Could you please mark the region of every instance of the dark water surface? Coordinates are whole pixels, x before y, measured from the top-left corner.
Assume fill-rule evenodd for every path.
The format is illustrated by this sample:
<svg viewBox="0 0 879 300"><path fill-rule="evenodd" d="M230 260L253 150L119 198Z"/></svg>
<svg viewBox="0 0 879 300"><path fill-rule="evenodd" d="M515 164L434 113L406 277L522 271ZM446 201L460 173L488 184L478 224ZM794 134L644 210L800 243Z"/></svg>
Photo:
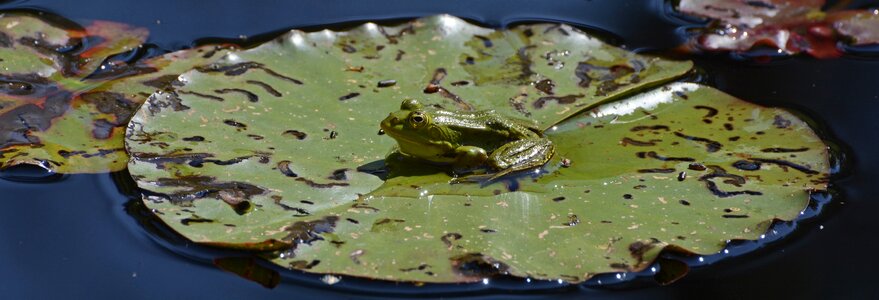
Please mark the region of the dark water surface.
<svg viewBox="0 0 879 300"><path fill-rule="evenodd" d="M839 142L846 158L843 171L834 181L835 198L822 207L820 215L792 224L779 224L776 229L789 235L772 242L746 243L737 247L753 252L695 267L688 276L666 288L646 280L608 287L572 287L546 291L517 292L507 284L494 284L490 290L451 295L484 299L627 298L785 298L814 299L837 298L879 298L879 261L872 257L879 248L879 202L876 198L879 179L879 58L863 55L831 60L817 60L806 57L778 59L769 63L742 61L725 54L689 56L704 73L704 82L731 94L756 103L792 108L814 119L823 135ZM130 202L130 191L120 190L110 174L63 176L50 183L25 183L0 180L0 298L113 298L140 299L173 298L362 298L403 291L411 295L431 296L448 288L429 286L417 290L409 284L355 282L373 291L368 295L344 291L353 287L345 280L334 286L325 286L315 277L292 275L272 290L215 268L208 259L221 254L190 245L170 234L165 238L140 223L138 207ZM105 1L0 1L0 9L34 9L54 13L74 20L93 19L112 20L150 28L150 42L167 51L218 38L236 39L243 35L259 41L287 29L366 20L399 19L447 13L499 27L521 21L558 21L589 28L607 41L640 52L663 53L683 42L681 26L698 25L669 15L664 1L524 1L303 1ZM853 8L879 7L879 1L850 1Z"/></svg>

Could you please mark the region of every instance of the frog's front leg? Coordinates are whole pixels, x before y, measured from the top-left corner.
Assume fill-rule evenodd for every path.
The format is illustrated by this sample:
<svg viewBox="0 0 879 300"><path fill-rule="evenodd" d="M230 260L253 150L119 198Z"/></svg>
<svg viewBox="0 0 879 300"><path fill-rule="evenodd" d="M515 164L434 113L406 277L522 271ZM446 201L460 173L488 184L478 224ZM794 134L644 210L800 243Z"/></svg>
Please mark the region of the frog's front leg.
<svg viewBox="0 0 879 300"><path fill-rule="evenodd" d="M472 146L461 146L455 149L456 158L455 167L458 168L468 169L472 169L484 164L488 158L488 154L483 148Z"/></svg>
<svg viewBox="0 0 879 300"><path fill-rule="evenodd" d="M499 171L488 180L493 180L512 172L524 170L538 167L548 162L554 154L554 147L549 139L542 138L531 138L514 141L504 145L492 152L488 159L489 166Z"/></svg>

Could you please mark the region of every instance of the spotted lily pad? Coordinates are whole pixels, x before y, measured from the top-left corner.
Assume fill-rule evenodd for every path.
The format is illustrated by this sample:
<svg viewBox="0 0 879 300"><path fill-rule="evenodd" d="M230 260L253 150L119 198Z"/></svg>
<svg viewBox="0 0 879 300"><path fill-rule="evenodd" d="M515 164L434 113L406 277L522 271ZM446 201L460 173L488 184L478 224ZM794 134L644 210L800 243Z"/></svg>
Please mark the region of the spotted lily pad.
<svg viewBox="0 0 879 300"><path fill-rule="evenodd" d="M102 65L107 57L137 48L146 38L147 30L113 22L95 21L84 27L79 27L75 24L55 24L27 15L7 14L0 18L0 84L0 168L23 164L37 165L52 171L64 173L90 173L122 170L127 165L128 155L124 152L122 134L132 114L151 93L169 84L180 73L189 69L196 64L203 64L222 56L223 47L209 46L176 52L127 65L128 64ZM218 56L207 55L219 51ZM94 74L99 68L104 72Z"/></svg>
<svg viewBox="0 0 879 300"><path fill-rule="evenodd" d="M836 46L837 41L841 36L852 40L854 45L874 44L878 42L879 31L877 11L847 10L838 10L822 11L825 0L799 0L795 1L775 0L748 1L744 0L683 0L678 3L678 9L683 13L714 19L715 23L699 37L697 42L700 47L710 50L727 50L744 51L760 45L765 45L778 48L780 53L793 54L805 52L815 57L822 58L837 57L840 53Z"/></svg>
<svg viewBox="0 0 879 300"><path fill-rule="evenodd" d="M145 192L144 203L172 228L199 244L256 251L279 265L300 270L403 281L464 282L499 273L580 282L597 273L643 269L666 247L702 253L716 252L730 239L754 239L775 219L791 219L806 205L810 191L826 188L827 149L805 123L785 111L757 106L696 84L673 84L621 101L619 95L670 79L686 71L691 65L635 55L604 45L569 26L545 24L523 25L507 30L484 29L449 16L436 16L393 27L367 24L345 32L292 32L257 48L229 53L224 59L180 75L180 85L152 95L129 123L125 144L132 157L128 171ZM492 108L510 117L529 117L541 123L556 146L556 158L541 169L490 184L450 184L447 170L417 162L399 162L392 153L395 141L378 133L378 122L410 96L443 108L464 110ZM581 94L570 101L546 97Z"/></svg>
<svg viewBox="0 0 879 300"><path fill-rule="evenodd" d="M338 219L332 235L323 235L333 247L321 242L297 246L292 258L278 257L276 263L322 260L309 271L343 273L360 275L381 274L396 279L427 281L466 281L497 272L518 276L579 282L599 273L642 270L650 265L662 249L710 254L720 251L730 239L756 240L774 220L793 220L808 203L811 192L826 189L829 168L826 147L804 122L784 110L762 107L733 98L712 88L680 82L618 102L605 104L549 130L546 135L556 144L557 157L534 180L529 176L480 188L447 184L451 178L444 172L394 178L350 207L334 210ZM335 253L361 253L357 261L331 260Z"/></svg>

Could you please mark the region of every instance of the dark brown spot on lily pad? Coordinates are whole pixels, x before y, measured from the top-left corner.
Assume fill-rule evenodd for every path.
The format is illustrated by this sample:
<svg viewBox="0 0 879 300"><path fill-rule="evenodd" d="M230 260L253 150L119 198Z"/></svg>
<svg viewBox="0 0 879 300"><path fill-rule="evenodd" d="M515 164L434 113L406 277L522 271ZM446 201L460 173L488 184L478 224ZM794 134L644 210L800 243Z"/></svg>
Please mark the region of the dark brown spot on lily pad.
<svg viewBox="0 0 879 300"><path fill-rule="evenodd" d="M232 207L235 212L239 215L243 215L251 211L253 207L252 203L246 199L250 198L243 191L237 190L222 190L218 192L218 197Z"/></svg>
<svg viewBox="0 0 879 300"><path fill-rule="evenodd" d="M639 173L673 173L677 170L673 168L650 168L648 169L640 169L636 171Z"/></svg>
<svg viewBox="0 0 879 300"><path fill-rule="evenodd" d="M333 171L331 175L327 177L328 179L335 180L348 180L347 173L348 170L349 172L349 169L345 168L341 169L338 169Z"/></svg>
<svg viewBox="0 0 879 300"><path fill-rule="evenodd" d="M384 218L379 220L378 220L373 223L371 229L370 227L370 232L395 232L403 229L397 225L399 225L405 222L405 220L397 219Z"/></svg>
<svg viewBox="0 0 879 300"><path fill-rule="evenodd" d="M269 68L266 68L263 64L255 62L244 62L231 65L212 64L204 66L200 66L195 68L197 71L205 73L220 72L227 76L237 76L243 74L251 69L259 69L274 77L288 81L300 85L304 83L302 81L280 74Z"/></svg>
<svg viewBox="0 0 879 300"><path fill-rule="evenodd" d="M746 218L750 217L748 215L738 214L725 214L721 216L724 218Z"/></svg>
<svg viewBox="0 0 879 300"><path fill-rule="evenodd" d="M767 148L761 149L761 152L776 153L789 153L800 152L804 152L809 150L810 149L806 147L802 147L800 148Z"/></svg>
<svg viewBox="0 0 879 300"><path fill-rule="evenodd" d="M239 128L240 129L245 129L247 128L246 124L241 123L234 120L228 119L227 119L223 121L224 124Z"/></svg>
<svg viewBox="0 0 879 300"><path fill-rule="evenodd" d="M320 219L309 221L298 221L291 225L283 229L290 233L281 240L293 243L294 250L297 244L310 244L315 241L323 240L320 234L333 232L339 217L335 216L327 216Z"/></svg>
<svg viewBox="0 0 879 300"><path fill-rule="evenodd" d="M570 104L576 102L576 100L585 96L582 94L575 94L577 95L553 96L547 96L538 98L532 105L537 109L542 109L548 102L553 101L559 104Z"/></svg>
<svg viewBox="0 0 879 300"><path fill-rule="evenodd" d="M254 102L254 103L259 101L259 97L254 93L247 90L236 88L223 88L225 89L220 89L214 90L214 92L219 94L238 93L243 95L247 98L249 102Z"/></svg>
<svg viewBox="0 0 879 300"><path fill-rule="evenodd" d="M633 139L628 137L624 137L621 141L620 144L624 146L630 145L637 146L655 146L657 142L661 142L663 140L656 139L652 139L648 141L641 141Z"/></svg>
<svg viewBox="0 0 879 300"><path fill-rule="evenodd" d="M277 163L277 169L284 175L288 177L298 177L298 173L297 175L290 167L291 162L288 160L284 160Z"/></svg>
<svg viewBox="0 0 879 300"><path fill-rule="evenodd" d="M302 182L313 188L326 188L341 187L348 186L351 184L344 182L339 183L337 182L323 183L319 183L312 180L300 177L295 179L295 181Z"/></svg>
<svg viewBox="0 0 879 300"><path fill-rule="evenodd" d="M806 166L795 163L781 159L752 158L749 159L759 163L774 164L779 166L785 170L789 167L809 175L819 174L820 172L813 170Z"/></svg>
<svg viewBox="0 0 879 300"><path fill-rule="evenodd" d="M196 216L198 215L193 215L193 216L189 218L185 218L180 221L181 224L189 226L190 225L194 223L214 223L215 221L211 219L207 219Z"/></svg>
<svg viewBox="0 0 879 300"><path fill-rule="evenodd" d="M143 81L142 84L161 90L167 89L173 86L182 86L182 82L178 81L179 75L175 74L169 74Z"/></svg>
<svg viewBox="0 0 879 300"><path fill-rule="evenodd" d="M468 253L451 257L450 260L453 271L463 276L481 278L499 275L507 274L509 269L508 265L489 256L478 253Z"/></svg>
<svg viewBox="0 0 879 300"><path fill-rule="evenodd" d="M221 97L202 93L190 91L182 90L177 90L177 93L181 94L190 95L196 96L202 98L221 102L225 101L225 99Z"/></svg>
<svg viewBox="0 0 879 300"><path fill-rule="evenodd" d="M169 200L174 203L190 202L198 199L209 198L221 199L220 192L231 194L243 201L251 198L251 197L265 193L264 189L248 183L233 181L217 181L216 178L208 176L189 175L187 176L180 176L173 178L159 178L156 183L160 186L180 187L185 188L185 190L164 194L151 192L148 196L158 196Z"/></svg>
<svg viewBox="0 0 879 300"><path fill-rule="evenodd" d="M246 83L254 85L256 85L262 88L268 93L276 97L280 97L283 95L273 87L270 85L261 81L253 80L247 80Z"/></svg>
<svg viewBox="0 0 879 300"><path fill-rule="evenodd" d="M354 92L347 94L340 97L339 98L340 101L343 101L351 99L356 97L360 95L360 93Z"/></svg>
<svg viewBox="0 0 879 300"><path fill-rule="evenodd" d="M646 130L654 130L652 131L661 130L668 131L670 130L668 126L662 125L654 125L650 126L640 125L641 126L636 126L631 128L630 131L634 132Z"/></svg>
<svg viewBox="0 0 879 300"><path fill-rule="evenodd" d="M749 190L729 191L724 191L719 188L715 182L710 179L716 178L728 178L723 182L735 186L739 186L745 183L746 181L744 177L737 175L728 173L721 167L712 165L710 166L712 173L704 175L699 178L700 181L704 181L709 191L716 196L723 198L731 197L741 195L749 195L758 196L763 194L762 192Z"/></svg>
<svg viewBox="0 0 879 300"><path fill-rule="evenodd" d="M190 107L183 104L177 93L173 92L168 93L158 93L150 95L147 100L147 106L148 110L152 115L156 115L162 110L166 108L170 108L176 111L188 110Z"/></svg>
<svg viewBox="0 0 879 300"><path fill-rule="evenodd" d="M643 158L652 158L663 161L677 161L690 162L695 161L695 159L687 157L669 157L658 154L654 151L649 151L647 152L640 152L636 153L638 157Z"/></svg>
<svg viewBox="0 0 879 300"><path fill-rule="evenodd" d="M788 128L791 124L791 121L779 115L775 115L774 118L773 125L780 129Z"/></svg>
<svg viewBox="0 0 879 300"><path fill-rule="evenodd" d="M534 84L535 88L548 95L553 95L554 93L553 89L555 88L555 84L552 80L548 79L544 79L539 81Z"/></svg>
<svg viewBox="0 0 879 300"><path fill-rule="evenodd" d="M382 80L377 83L377 87L382 88L386 87L390 87L396 85L397 81L395 80Z"/></svg>
<svg viewBox="0 0 879 300"><path fill-rule="evenodd" d="M761 163L752 161L744 160L738 160L733 163L732 166L738 169L748 171L752 171L759 170L760 168L760 164Z"/></svg>
<svg viewBox="0 0 879 300"><path fill-rule="evenodd" d="M699 109L705 110L708 112L702 117L705 118L710 118L715 116L716 114L717 116L718 111L717 109L712 107L700 105L696 105L698 106L694 106L694 108Z"/></svg>
<svg viewBox="0 0 879 300"><path fill-rule="evenodd" d="M719 150L722 146L720 143L706 138L692 136L684 134L680 132L673 132L677 136L689 140L699 142L704 144L706 148L706 151L711 152L715 152Z"/></svg>
<svg viewBox="0 0 879 300"><path fill-rule="evenodd" d="M446 246L449 250L451 250L453 246L453 241L457 241L463 237L460 233L456 233L452 232L454 233L448 233L444 235L440 238L441 240Z"/></svg>
<svg viewBox="0 0 879 300"><path fill-rule="evenodd" d="M185 137L181 139L185 141L196 142L200 142L205 141L205 138L201 136L194 136L190 137Z"/></svg>
<svg viewBox="0 0 879 300"><path fill-rule="evenodd" d="M308 135L306 133L298 130L287 130L282 133L283 136L292 137L297 138L295 139L301 140L305 139Z"/></svg>
<svg viewBox="0 0 879 300"><path fill-rule="evenodd" d="M699 171L703 171L707 169L703 164L699 163L692 163L688 165L688 169L693 170Z"/></svg>
<svg viewBox="0 0 879 300"><path fill-rule="evenodd" d="M627 270L629 269L629 265L625 263L612 263L608 265L610 266L609 267L617 269L622 269Z"/></svg>

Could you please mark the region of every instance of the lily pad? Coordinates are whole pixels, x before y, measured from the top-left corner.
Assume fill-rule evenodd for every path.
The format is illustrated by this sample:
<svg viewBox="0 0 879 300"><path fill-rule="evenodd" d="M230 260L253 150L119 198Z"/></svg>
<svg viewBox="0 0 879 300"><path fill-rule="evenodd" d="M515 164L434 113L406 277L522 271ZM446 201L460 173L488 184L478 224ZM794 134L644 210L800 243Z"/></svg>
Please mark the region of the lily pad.
<svg viewBox="0 0 879 300"><path fill-rule="evenodd" d="M29 15L17 14L5 14L0 19L0 82L4 86L0 90L0 168L23 164L36 165L55 172L68 173L91 173L122 170L126 167L128 156L124 151L122 133L132 114L149 95L169 84L180 73L190 69L193 65L206 63L222 56L225 47L209 46L179 51L131 64L101 65L108 57L139 47L146 38L147 30L113 22L96 21L85 27L78 27L74 24L55 25ZM103 72L97 75L93 73L99 69Z"/></svg>
<svg viewBox="0 0 879 300"><path fill-rule="evenodd" d="M173 229L201 244L255 251L279 265L310 272L340 274L401 281L467 282L498 273L579 282L597 273L643 269L666 247L702 253L717 252L729 239L754 239L775 219L792 219L807 204L810 190L825 189L828 169L825 146L801 120L783 110L760 107L696 84L674 84L621 101L620 96L683 74L691 65L636 55L605 45L568 26L547 24L522 25L506 30L485 29L449 16L436 16L389 28L368 24L343 32L292 32L257 48L229 53L223 60L196 68L178 77L181 84L151 96L129 123L125 144L132 157L128 168L139 187L145 190L144 203ZM534 175L487 184L449 184L450 176L441 168L393 159L394 140L378 133L378 122L410 96L449 109L494 109L513 118L528 116L540 122L556 145L557 157ZM551 95L582 95L571 100L545 100ZM558 123L587 109L589 113Z"/></svg>
<svg viewBox="0 0 879 300"><path fill-rule="evenodd" d="M323 242L296 246L294 258L274 258L278 262L322 260L310 272L353 273L357 275L381 274L398 279L424 281L474 281L496 272L526 277L580 282L598 273L642 270L650 265L662 249L707 254L719 252L730 239L754 240L764 233L773 220L793 220L808 203L811 192L826 189L829 168L826 147L805 123L784 110L762 107L736 99L710 87L681 83L595 108L548 131L547 136L555 143L558 157L542 171L547 173L533 180L530 176L473 190L477 185L448 185L450 178L443 171L420 176L395 177L348 208L335 210L339 220L332 234L323 236L336 248ZM359 256L359 263L332 256L361 250L377 254ZM429 273L412 271L412 266L430 265ZM408 267L394 269L392 263ZM355 219L357 224L341 221Z"/></svg>

